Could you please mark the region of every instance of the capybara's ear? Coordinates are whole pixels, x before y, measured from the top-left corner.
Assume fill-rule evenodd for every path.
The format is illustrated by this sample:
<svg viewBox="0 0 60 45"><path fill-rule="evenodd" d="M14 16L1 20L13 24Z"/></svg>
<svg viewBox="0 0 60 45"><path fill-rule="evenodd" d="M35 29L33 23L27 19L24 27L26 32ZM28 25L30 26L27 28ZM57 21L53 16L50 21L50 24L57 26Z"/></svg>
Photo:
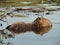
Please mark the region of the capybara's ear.
<svg viewBox="0 0 60 45"><path fill-rule="evenodd" d="M11 25L9 25L6 27L6 28L8 31Z"/></svg>
<svg viewBox="0 0 60 45"><path fill-rule="evenodd" d="M42 20L41 19L41 17L38 17L38 18L33 21L35 22Z"/></svg>

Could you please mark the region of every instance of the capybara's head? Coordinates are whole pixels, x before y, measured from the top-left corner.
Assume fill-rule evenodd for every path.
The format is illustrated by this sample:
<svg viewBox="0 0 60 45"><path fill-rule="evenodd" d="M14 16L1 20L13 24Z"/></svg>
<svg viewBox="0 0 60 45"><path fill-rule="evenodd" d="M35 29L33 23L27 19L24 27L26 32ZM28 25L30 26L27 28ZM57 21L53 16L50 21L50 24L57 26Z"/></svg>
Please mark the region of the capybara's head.
<svg viewBox="0 0 60 45"><path fill-rule="evenodd" d="M33 30L35 33L40 34L42 35L46 33L52 28L52 24L48 19L44 18L42 18L38 17L33 23Z"/></svg>

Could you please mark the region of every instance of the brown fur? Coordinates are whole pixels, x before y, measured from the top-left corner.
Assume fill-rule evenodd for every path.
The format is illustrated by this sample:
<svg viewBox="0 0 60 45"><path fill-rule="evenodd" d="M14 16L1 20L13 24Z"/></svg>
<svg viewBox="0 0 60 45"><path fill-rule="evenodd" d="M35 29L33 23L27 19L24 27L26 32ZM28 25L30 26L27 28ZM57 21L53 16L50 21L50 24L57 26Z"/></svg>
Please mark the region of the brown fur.
<svg viewBox="0 0 60 45"><path fill-rule="evenodd" d="M39 17L31 23L18 22L11 25L6 28L7 29L12 32L16 34L22 33L26 32L31 31L37 34L41 34L42 35L46 33L51 29L52 25L52 23L48 20L45 18L41 18Z"/></svg>

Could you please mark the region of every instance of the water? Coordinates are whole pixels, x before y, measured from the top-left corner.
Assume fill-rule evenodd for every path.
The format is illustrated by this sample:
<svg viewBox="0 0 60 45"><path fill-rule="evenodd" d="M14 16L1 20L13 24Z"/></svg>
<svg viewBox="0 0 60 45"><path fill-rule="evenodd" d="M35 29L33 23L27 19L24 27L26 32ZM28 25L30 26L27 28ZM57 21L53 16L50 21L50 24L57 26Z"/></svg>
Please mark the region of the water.
<svg viewBox="0 0 60 45"><path fill-rule="evenodd" d="M60 45L60 24L54 24L54 22L58 22L56 23L60 22L60 17L59 13L60 11L56 11L58 12L55 12L55 14L46 16L43 16L47 18L53 23L53 26L51 30L46 34L42 36L41 35L37 35L33 33L26 33L19 35L18 34L14 40L16 40L12 42L14 42L14 45L18 45L16 44L20 45L18 44L25 45ZM34 20L34 16L30 17L32 18L27 18L29 19L25 21L29 21L27 22L32 21Z"/></svg>
<svg viewBox="0 0 60 45"><path fill-rule="evenodd" d="M42 36L40 35L38 35L32 32L23 33L21 34L17 34L13 40L11 40L13 44L14 45L60 45L60 24L54 24L56 23L60 23L60 11L54 11L54 14L48 15L44 15L45 18L49 19L52 23L53 26L51 30L47 33ZM38 17L36 16L30 15L29 17L25 18L16 18L18 17L11 19L9 16L8 19L7 19L9 24L8 25L9 25L15 22L24 22L29 23L27 22L32 22ZM2 29L6 27L7 25L6 23L2 23L4 24L2 28L1 26L0 29ZM7 42L6 39L5 42Z"/></svg>

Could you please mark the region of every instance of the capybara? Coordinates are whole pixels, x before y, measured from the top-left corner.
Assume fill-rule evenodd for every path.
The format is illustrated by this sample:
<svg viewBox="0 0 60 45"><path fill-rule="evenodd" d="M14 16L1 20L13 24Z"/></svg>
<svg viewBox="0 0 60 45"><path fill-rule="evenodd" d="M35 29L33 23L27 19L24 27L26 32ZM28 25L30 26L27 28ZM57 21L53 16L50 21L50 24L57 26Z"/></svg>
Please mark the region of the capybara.
<svg viewBox="0 0 60 45"><path fill-rule="evenodd" d="M39 17L36 19L31 23L18 22L12 24L6 27L6 29L10 31L15 34L18 34L26 32L34 32L34 33L42 35L46 33L52 28L52 24L48 19Z"/></svg>

